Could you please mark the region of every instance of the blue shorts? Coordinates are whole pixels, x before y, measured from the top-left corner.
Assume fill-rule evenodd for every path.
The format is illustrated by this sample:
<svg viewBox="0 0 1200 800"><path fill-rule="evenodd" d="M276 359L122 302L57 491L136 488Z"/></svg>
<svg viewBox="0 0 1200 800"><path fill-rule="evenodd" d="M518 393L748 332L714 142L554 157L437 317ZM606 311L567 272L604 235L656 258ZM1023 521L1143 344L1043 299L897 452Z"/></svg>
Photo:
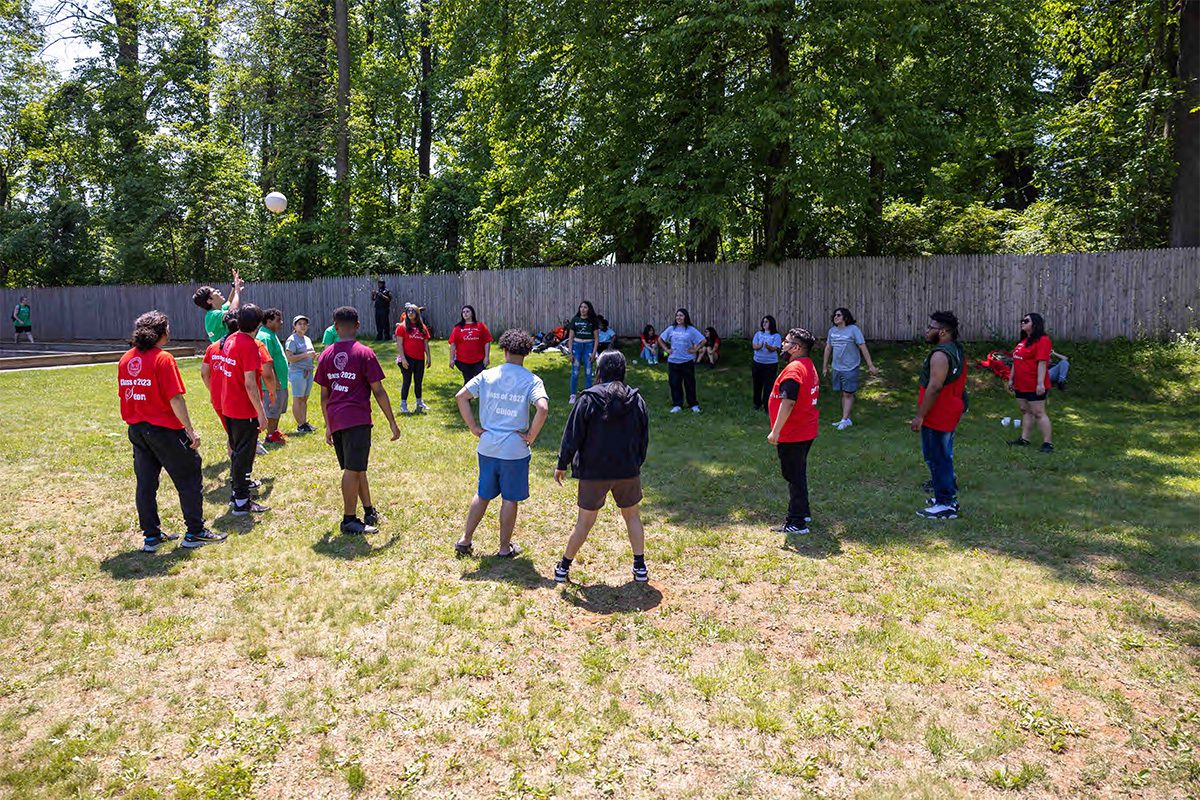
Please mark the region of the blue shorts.
<svg viewBox="0 0 1200 800"><path fill-rule="evenodd" d="M290 369L288 373L288 379L291 390L292 397L308 397L311 392L313 384L314 369L310 369L306 370L300 370Z"/></svg>
<svg viewBox="0 0 1200 800"><path fill-rule="evenodd" d="M833 370L832 389L836 391L840 391L848 393L856 393L859 387L860 373L859 367L852 370Z"/></svg>
<svg viewBox="0 0 1200 800"><path fill-rule="evenodd" d="M520 459L502 459L479 454L478 459L479 463L478 496L489 501L500 495L504 501L521 502L529 497L529 469L531 457Z"/></svg>

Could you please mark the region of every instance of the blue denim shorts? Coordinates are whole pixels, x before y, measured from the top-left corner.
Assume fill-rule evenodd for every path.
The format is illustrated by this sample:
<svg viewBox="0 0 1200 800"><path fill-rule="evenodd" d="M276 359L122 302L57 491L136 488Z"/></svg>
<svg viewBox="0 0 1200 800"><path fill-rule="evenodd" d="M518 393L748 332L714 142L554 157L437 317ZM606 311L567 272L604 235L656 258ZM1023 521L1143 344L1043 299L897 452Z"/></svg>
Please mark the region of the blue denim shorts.
<svg viewBox="0 0 1200 800"><path fill-rule="evenodd" d="M300 370L290 369L288 373L288 379L291 391L292 397L306 397L310 395L313 384L314 370L311 368L307 370Z"/></svg>
<svg viewBox="0 0 1200 800"><path fill-rule="evenodd" d="M852 370L833 370L832 387L833 391L840 391L848 393L856 393L859 387L860 377L860 370L856 368Z"/></svg>
<svg viewBox="0 0 1200 800"><path fill-rule="evenodd" d="M529 471L531 456L520 459L502 459L479 454L478 458L479 464L479 476L477 493L483 500L491 500L498 496L507 501L519 502L529 498Z"/></svg>

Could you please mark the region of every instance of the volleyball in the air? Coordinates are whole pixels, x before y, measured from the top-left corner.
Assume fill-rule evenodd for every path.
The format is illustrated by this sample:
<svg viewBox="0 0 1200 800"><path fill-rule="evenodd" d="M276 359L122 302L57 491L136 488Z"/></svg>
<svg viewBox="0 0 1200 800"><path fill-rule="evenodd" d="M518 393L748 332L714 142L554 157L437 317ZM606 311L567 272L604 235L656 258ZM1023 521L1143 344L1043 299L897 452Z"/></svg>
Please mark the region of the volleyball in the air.
<svg viewBox="0 0 1200 800"><path fill-rule="evenodd" d="M275 214L279 214L285 211L287 207L287 199L285 195L279 192L269 192L264 199L264 204L269 211Z"/></svg>

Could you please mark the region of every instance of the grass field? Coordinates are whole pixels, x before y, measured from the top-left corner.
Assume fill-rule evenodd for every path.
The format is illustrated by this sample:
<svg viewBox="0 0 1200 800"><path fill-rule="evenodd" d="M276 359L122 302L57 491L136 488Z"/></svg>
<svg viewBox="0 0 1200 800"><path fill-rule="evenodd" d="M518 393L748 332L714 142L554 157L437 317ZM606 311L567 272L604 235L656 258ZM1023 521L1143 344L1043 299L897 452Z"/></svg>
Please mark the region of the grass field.
<svg viewBox="0 0 1200 800"><path fill-rule="evenodd" d="M207 514L230 540L191 553L169 544L155 556L137 553L132 463L118 411L113 366L0 374L0 654L0 796L19 798L608 798L1195 797L1200 794L1200 356L1195 349L1157 344L1055 345L1074 356L1069 390L1051 395L1057 453L1008 449L998 418L1016 409L996 378L974 371L971 408L955 444L964 518L935 524L917 518L926 472L909 429L921 347L876 346L882 378L867 384L851 430L835 432L836 399L823 387L821 432L810 457L813 534L787 543L766 528L781 518L787 499L763 416L749 411L749 349L729 342L721 368L697 372L703 414L667 415L666 366L630 368L651 405L652 443L644 476L650 586L632 584L627 543L615 508L606 509L563 589L550 580L574 518L574 490L556 487L551 475L567 406L567 361L556 354L530 357L551 393L551 418L534 451L531 500L523 504L516 539L526 550L518 560L455 559L452 548L475 483L474 438L461 426L451 398L459 383L440 344L425 386L430 415L402 418L403 439L391 444L377 427L370 475L383 530L367 538L341 537L337 462L321 436L297 436L256 463L272 511L253 525L226 515L228 461L194 360L181 362L204 438ZM476 552L494 552L498 509L493 506L476 539ZM166 479L160 500L169 529L179 530L178 504ZM390 345L380 348L395 406L400 384Z"/></svg>

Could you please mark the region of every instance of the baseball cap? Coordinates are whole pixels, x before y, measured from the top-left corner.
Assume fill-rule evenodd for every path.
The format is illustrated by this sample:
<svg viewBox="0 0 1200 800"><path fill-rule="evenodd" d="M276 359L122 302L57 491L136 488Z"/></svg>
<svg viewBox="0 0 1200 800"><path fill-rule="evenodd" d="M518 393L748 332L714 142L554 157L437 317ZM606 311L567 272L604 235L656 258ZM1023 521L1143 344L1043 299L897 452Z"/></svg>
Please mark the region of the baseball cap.
<svg viewBox="0 0 1200 800"><path fill-rule="evenodd" d="M303 320L307 322L310 321L308 317L302 314L299 314L293 317L292 324L295 325L298 321Z"/></svg>

